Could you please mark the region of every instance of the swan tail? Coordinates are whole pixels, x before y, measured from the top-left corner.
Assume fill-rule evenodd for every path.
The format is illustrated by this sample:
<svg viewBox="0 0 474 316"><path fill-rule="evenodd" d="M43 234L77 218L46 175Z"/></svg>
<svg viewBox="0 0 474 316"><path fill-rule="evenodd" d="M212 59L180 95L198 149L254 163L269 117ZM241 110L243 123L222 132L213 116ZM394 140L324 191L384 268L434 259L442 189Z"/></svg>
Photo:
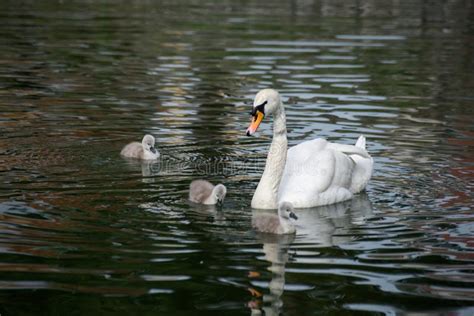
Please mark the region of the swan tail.
<svg viewBox="0 0 474 316"><path fill-rule="evenodd" d="M366 139L364 135L360 135L355 145L357 147L364 149L366 149Z"/></svg>
<svg viewBox="0 0 474 316"><path fill-rule="evenodd" d="M355 167L352 175L352 179L350 189L353 194L358 193L365 189L371 177L373 168L373 162L372 158L368 159L363 159L357 156L351 156L351 157L355 163ZM366 141L365 137L362 134L358 139L354 147L365 151Z"/></svg>
<svg viewBox="0 0 474 316"><path fill-rule="evenodd" d="M354 145L347 145L331 143L330 148L337 150L347 155L356 155L360 156L364 158L370 158L370 156L366 150L362 147L357 146L357 143L354 147ZM360 142L362 143L360 144L365 144L365 137L364 140ZM360 139L359 137L358 144Z"/></svg>

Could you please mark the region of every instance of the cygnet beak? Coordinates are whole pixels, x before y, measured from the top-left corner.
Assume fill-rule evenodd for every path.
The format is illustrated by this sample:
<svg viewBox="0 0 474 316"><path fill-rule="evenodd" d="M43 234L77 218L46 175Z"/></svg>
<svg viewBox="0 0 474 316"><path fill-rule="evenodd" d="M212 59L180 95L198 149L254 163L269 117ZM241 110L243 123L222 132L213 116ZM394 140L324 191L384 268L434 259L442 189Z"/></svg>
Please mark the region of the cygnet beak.
<svg viewBox="0 0 474 316"><path fill-rule="evenodd" d="M298 218L295 214L294 212L290 212L289 215L289 217L294 219L295 220L299 219Z"/></svg>
<svg viewBox="0 0 474 316"><path fill-rule="evenodd" d="M155 154L156 154L157 151L156 150L154 147L150 147L150 151Z"/></svg>

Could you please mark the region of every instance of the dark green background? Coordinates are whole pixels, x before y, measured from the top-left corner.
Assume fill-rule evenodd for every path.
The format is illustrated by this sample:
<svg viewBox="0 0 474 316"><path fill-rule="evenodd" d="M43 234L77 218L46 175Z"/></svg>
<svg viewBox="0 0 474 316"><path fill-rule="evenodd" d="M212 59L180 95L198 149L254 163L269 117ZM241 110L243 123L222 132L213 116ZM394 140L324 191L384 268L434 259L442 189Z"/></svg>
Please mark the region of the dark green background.
<svg viewBox="0 0 474 316"><path fill-rule="evenodd" d="M473 202L474 4L470 1L337 1L0 1L0 314L5 315L244 315L263 307L266 314L303 315L393 314L451 312L472 316L474 295ZM360 133L366 135L368 148L375 160L375 173L366 193L348 204L298 211L297 236L290 239L259 235L252 231L250 201L262 171L271 135L269 121L263 124L259 138L244 137L253 96L259 89L272 86L281 92L286 104L289 145L320 136L342 143L354 143ZM223 210L197 208L186 201L188 184L198 177L225 184L229 192ZM163 158L155 165L122 160L118 152L129 141L140 140L146 132L154 135ZM263 298L252 297L248 287L263 293Z"/></svg>

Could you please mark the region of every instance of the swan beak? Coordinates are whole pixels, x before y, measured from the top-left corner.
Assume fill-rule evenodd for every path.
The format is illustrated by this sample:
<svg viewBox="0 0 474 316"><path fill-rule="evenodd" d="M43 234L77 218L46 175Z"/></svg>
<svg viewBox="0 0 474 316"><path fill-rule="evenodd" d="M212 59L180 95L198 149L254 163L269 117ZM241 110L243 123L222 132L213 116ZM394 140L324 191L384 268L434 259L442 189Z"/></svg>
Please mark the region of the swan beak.
<svg viewBox="0 0 474 316"><path fill-rule="evenodd" d="M298 218L295 214L294 212L290 212L289 215L289 217L294 219L295 220L299 219Z"/></svg>
<svg viewBox="0 0 474 316"><path fill-rule="evenodd" d="M150 151L155 154L156 154L156 149L154 147L150 147Z"/></svg>
<svg viewBox="0 0 474 316"><path fill-rule="evenodd" d="M253 116L252 121L248 128L246 132L246 135L249 136L256 132L256 131L258 128L264 117L264 115L261 111L257 110L255 116Z"/></svg>

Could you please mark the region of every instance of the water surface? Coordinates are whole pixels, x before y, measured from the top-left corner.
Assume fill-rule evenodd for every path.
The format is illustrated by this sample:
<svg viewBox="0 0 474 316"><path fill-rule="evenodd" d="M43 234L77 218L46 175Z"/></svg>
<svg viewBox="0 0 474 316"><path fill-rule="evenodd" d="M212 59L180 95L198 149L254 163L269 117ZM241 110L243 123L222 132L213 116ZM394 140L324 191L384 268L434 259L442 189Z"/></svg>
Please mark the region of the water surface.
<svg viewBox="0 0 474 316"><path fill-rule="evenodd" d="M474 314L474 220L473 209L474 145L474 79L474 4L470 1L429 2L423 1L189 1L72 1L68 2L4 1L0 4L0 311L2 315L51 314L164 314L241 315L263 312L267 315L358 314L393 315L410 313L468 315ZM342 204L298 211L297 236L279 237L257 234L250 227L252 213L250 201L261 174L271 138L271 124L263 124L258 137L245 137L253 95L261 88L275 87L285 99L290 146L316 136L351 145L361 133L367 136L368 149L375 160L375 173L366 193ZM229 192L223 210L197 207L186 202L188 184L198 177L225 184ZM120 158L119 151L126 142L140 139L146 132L155 135L162 157L158 163L141 163Z"/></svg>

